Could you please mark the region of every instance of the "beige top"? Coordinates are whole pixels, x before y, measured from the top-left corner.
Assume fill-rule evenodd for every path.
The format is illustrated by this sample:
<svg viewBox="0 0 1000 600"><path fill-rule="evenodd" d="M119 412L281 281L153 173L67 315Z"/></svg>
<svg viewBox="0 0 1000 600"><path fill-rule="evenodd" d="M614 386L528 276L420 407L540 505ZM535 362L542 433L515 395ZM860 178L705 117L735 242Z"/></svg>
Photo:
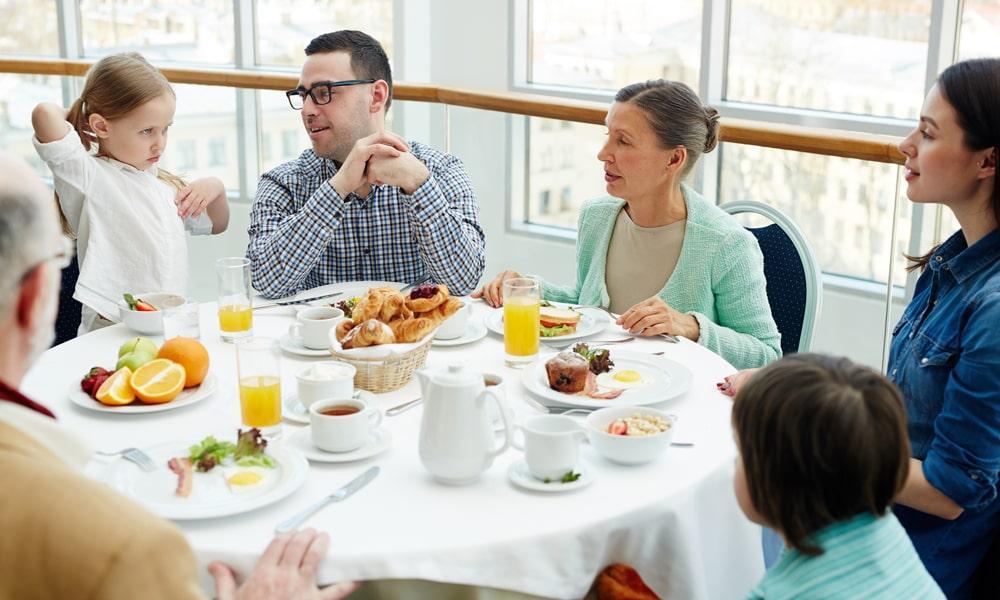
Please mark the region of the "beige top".
<svg viewBox="0 0 1000 600"><path fill-rule="evenodd" d="M637 303L658 294L662 290L675 268L681 251L685 232L686 220L682 220L663 226L647 228L637 226L623 208L618 214L608 248L605 278L610 303L609 310L617 314L621 314Z"/></svg>

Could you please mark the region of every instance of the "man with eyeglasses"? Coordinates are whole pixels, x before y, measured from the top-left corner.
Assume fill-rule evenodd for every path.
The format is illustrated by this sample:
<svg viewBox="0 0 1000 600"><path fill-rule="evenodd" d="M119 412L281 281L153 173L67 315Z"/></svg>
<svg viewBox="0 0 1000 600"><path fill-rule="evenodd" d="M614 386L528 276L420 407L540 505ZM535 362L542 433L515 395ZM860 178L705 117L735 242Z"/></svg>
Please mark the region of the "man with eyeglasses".
<svg viewBox="0 0 1000 600"><path fill-rule="evenodd" d="M447 285L454 295L473 292L485 265L485 237L479 222L475 192L460 160L417 142L408 142L385 129L385 116L391 102L392 80L388 59L379 42L362 32L346 30L320 35L308 44L298 87L286 93L292 108L298 110L313 146L295 159L265 173L260 180L251 215L247 256L252 264L253 285L264 297L281 297L321 285L343 281L378 280L411 283L428 280Z"/></svg>
<svg viewBox="0 0 1000 600"><path fill-rule="evenodd" d="M80 598L169 600L206 599L200 586L194 557L181 532L173 524L152 515L106 485L86 478L80 472L93 451L84 439L59 424L50 410L17 391L26 372L53 340L61 270L72 257L70 242L63 238L52 194L25 162L0 152L0 393L0 508L0 598ZM207 567L215 579L215 596L220 599L341 599L357 587L350 582L317 589L316 570L328 550L328 535L306 530L274 539L239 589L229 567L216 561Z"/></svg>

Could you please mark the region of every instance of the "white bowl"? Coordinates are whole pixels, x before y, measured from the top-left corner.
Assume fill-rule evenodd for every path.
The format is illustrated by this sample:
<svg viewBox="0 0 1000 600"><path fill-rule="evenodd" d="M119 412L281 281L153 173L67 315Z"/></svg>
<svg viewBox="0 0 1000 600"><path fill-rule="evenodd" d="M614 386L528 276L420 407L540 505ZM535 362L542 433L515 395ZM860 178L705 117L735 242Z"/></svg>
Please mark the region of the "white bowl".
<svg viewBox="0 0 1000 600"><path fill-rule="evenodd" d="M585 429L590 443L597 452L609 460L623 464L634 465L649 462L660 456L671 445L676 427L676 416L649 407L619 406L600 409L587 416ZM626 418L636 413L656 416L668 421L672 425L666 432L645 436L629 436L610 434L605 430L615 419Z"/></svg>
<svg viewBox="0 0 1000 600"><path fill-rule="evenodd" d="M163 333L162 311L166 308L170 308L182 305L185 301L184 296L170 293L154 292L131 294L137 299L141 299L156 307L157 311L141 311L131 310L123 299L119 303L119 314L121 322L134 331L146 335L158 335Z"/></svg>
<svg viewBox="0 0 1000 600"><path fill-rule="evenodd" d="M455 339L460 337L465 333L470 313L471 311L470 306L466 301L463 306L450 317L441 323L436 330L434 337L435 339L444 340Z"/></svg>

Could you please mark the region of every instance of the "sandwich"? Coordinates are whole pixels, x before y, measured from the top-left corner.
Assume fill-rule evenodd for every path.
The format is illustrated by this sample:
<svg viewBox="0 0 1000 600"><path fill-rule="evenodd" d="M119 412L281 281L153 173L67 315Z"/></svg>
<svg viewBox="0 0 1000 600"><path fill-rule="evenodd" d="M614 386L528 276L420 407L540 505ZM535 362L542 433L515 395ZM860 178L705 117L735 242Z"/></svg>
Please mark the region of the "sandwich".
<svg viewBox="0 0 1000 600"><path fill-rule="evenodd" d="M540 335L543 337L555 337L574 333L581 318L581 313L568 308L561 308L549 305L540 307Z"/></svg>

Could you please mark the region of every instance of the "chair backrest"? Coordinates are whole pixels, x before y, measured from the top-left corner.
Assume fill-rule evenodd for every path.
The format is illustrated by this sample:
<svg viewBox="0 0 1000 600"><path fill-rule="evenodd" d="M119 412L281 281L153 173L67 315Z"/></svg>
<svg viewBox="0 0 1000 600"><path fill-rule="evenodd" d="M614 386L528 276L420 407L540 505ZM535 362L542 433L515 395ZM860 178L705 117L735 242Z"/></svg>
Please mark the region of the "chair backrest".
<svg viewBox="0 0 1000 600"><path fill-rule="evenodd" d="M81 314L82 304L72 298L79 275L78 261L74 258L66 268L62 269L58 311L55 326L56 335L53 345L57 345L76 337L81 321Z"/></svg>
<svg viewBox="0 0 1000 600"><path fill-rule="evenodd" d="M811 248L798 226L782 212L766 204L752 201L739 201L720 205L722 209L733 215L744 213L758 214L770 220L772 225L746 228L756 237L763 256L766 290L771 311L781 336L781 346L784 354L809 351L822 305L822 280L819 265Z"/></svg>

